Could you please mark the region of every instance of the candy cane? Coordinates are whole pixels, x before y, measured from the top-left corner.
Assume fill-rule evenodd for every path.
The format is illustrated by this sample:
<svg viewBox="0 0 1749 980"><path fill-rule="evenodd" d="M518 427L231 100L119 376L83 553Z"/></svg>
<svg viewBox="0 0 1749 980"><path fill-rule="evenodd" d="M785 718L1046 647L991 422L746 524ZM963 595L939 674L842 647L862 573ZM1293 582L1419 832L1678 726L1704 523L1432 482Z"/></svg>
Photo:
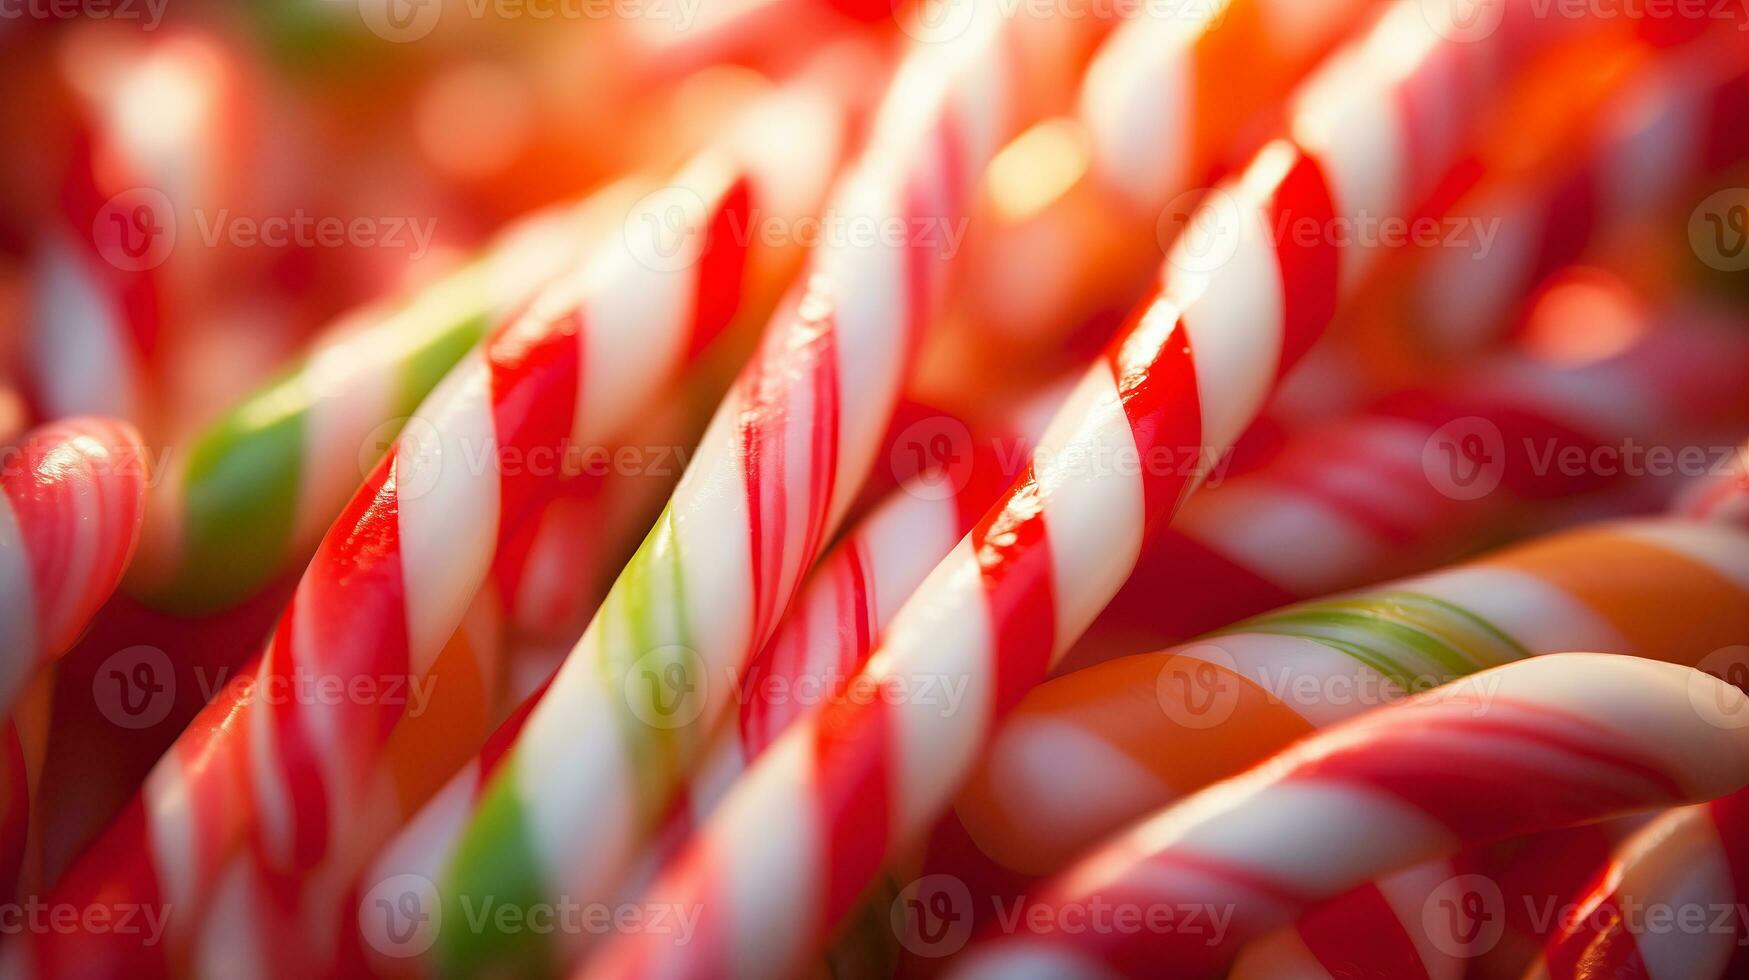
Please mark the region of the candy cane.
<svg viewBox="0 0 1749 980"><path fill-rule="evenodd" d="M1008 867L1035 874L1054 870L1080 849L1144 812L1254 763L1300 735L1414 689L1513 659L1580 647L1694 664L1749 637L1749 622L1741 606L1749 586L1744 534L1676 519L1653 519L1563 533L1447 570L1335 599L1292 606L1166 651L1118 660L1052 681L1010 719L958 806L959 816L986 853ZM1061 797L1060 774L1068 768L1080 774L1082 808L1048 807L1048 799Z"/></svg>
<svg viewBox="0 0 1749 980"><path fill-rule="evenodd" d="M1544 462L1633 441L1650 445L1698 447L1749 419L1749 403L1734 380L1749 354L1722 312L1670 301L1653 308L1604 287L1573 286L1536 308L1532 314L1564 317L1617 315L1640 338L1614 356L1576 364L1547 360L1522 350L1502 354L1442 385L1399 391L1358 414L1291 435L1274 460L1189 501L1175 523L1151 543L1128 581L1061 666L1059 674L1120 655L1156 649L1274 607L1436 565L1507 533L1530 533L1587 505L1604 517L1611 506L1659 506L1664 489L1659 481L1571 470ZM1576 289L1585 289L1584 302L1564 307Z"/></svg>
<svg viewBox="0 0 1749 980"><path fill-rule="evenodd" d="M1557 654L1501 667L1345 723L1273 758L1270 763L1167 809L1095 851L1046 886L1020 913L1014 933L968 951L957 976L1217 976L1242 943L1284 923L1307 905L1399 868L1487 841L1719 795L1748 780L1749 730L1723 726L1696 701L1711 698L1726 712L1749 712L1743 693L1696 670L1654 661L1598 654ZM1103 908L1143 916L1151 910L1220 909L1232 913L1222 929L1077 929L1072 925Z"/></svg>
<svg viewBox="0 0 1749 980"><path fill-rule="evenodd" d="M1549 980L1587 976L1638 976L1654 980L1737 976L1749 960L1744 951L1749 925L1742 917L1744 887L1749 881L1749 857L1744 848L1749 836L1749 794L1737 792L1704 805L1671 810L1636 834L1603 866L1594 883L1563 922L1541 958L1526 975Z"/></svg>
<svg viewBox="0 0 1749 980"><path fill-rule="evenodd" d="M667 190L641 200L580 274L558 280L444 378L326 537L255 673L262 690L295 689L300 677L419 681L431 672L473 593L485 579L497 544L514 533L566 476L568 446L588 449L632 421L758 293L745 282L756 237L743 235L755 197L738 152L783 150L789 125L819 134L822 118L785 98L783 113L753 119L759 140L738 133L727 145L737 153L706 152ZM258 699L198 735L189 752L228 757L223 766L190 769L171 760L149 783L139 819L120 823L112 833L170 855L147 885L183 918L200 916L215 872L240 833L253 837L263 866L293 875L345 857L330 850L358 817L349 807L394 737L406 704ZM758 157L757 200L805 201L806 167ZM240 767L252 804L247 813L212 821L193 819L182 801L205 794L224 796L233 767ZM480 671L476 701L489 696ZM685 221L677 228L669 221L671 205ZM786 187L781 199L766 192L770 186Z"/></svg>
<svg viewBox="0 0 1749 980"><path fill-rule="evenodd" d="M408 416L444 374L512 309L525 304L540 285L577 265L591 244L611 231L610 215L616 218L640 192L636 185L617 185L578 205L553 208L514 226L472 263L400 301L353 312L336 323L297 369L262 389L193 437L171 473L154 490L145 540L126 587L157 606L184 611L210 611L241 601L294 562L305 559Z"/></svg>
<svg viewBox="0 0 1749 980"><path fill-rule="evenodd" d="M1403 980L1460 980L1470 951L1441 933L1436 941L1421 922L1430 906L1439 910L1458 900L1461 888L1453 881L1468 870L1443 857L1364 885L1311 909L1293 924L1246 946L1234 960L1229 976L1235 980L1256 980L1284 976L1306 977L1364 975L1346 971L1366 971ZM1369 931L1359 934L1355 923L1364 922Z"/></svg>
<svg viewBox="0 0 1749 980"><path fill-rule="evenodd" d="M1478 251L1444 249L1404 284L1402 301L1395 314L1426 325L1416 337L1446 354L1475 350L1501 334L1513 321L1509 314L1518 296L1552 269L1581 258L1588 246L1644 217L1669 212L1698 181L1725 170L1749 156L1749 52L1734 24L1720 24L1719 34L1653 59L1645 70L1634 73L1576 146L1565 143L1550 148L1555 159L1530 173L1507 173L1479 183L1449 208L1449 215L1488 217L1494 222L1492 247Z"/></svg>
<svg viewBox="0 0 1749 980"><path fill-rule="evenodd" d="M79 417L33 430L17 450L5 452L0 471L0 619L8 631L5 655L0 661L0 712L9 710L37 670L67 649L114 590L138 542L145 490L149 480L147 454L136 431L126 423Z"/></svg>
<svg viewBox="0 0 1749 980"><path fill-rule="evenodd" d="M1226 447L1239 435L1281 375L1313 342L1371 258L1369 252L1340 250L1325 235L1273 237L1268 229L1309 221L1318 229L1359 212L1396 214L1439 170L1438 153L1408 153L1401 106L1414 101L1421 116L1462 130L1472 98L1450 73L1485 86L1500 43L1552 34L1525 9L1489 43L1445 44L1422 10L1399 7L1313 82L1293 113L1293 139L1274 142L1188 222L1159 292L1149 300L1048 429L1027 473L898 613L859 681L878 689L913 690L948 677L968 680L966 701L955 714L895 697L830 706L793 727L758 761L650 896L658 904L703 909L701 931L682 949L667 935L619 936L600 964L604 972L793 971L849 907L897 844L920 835L972 764L987 731L1048 669L1123 582L1151 528L1164 525L1197 481L1195 472L1158 473L1137 464L1155 453Z"/></svg>
<svg viewBox="0 0 1749 980"><path fill-rule="evenodd" d="M855 235L827 238L812 256L805 284L769 325L763 344L720 408L679 490L532 715L435 887L451 915L478 894L527 906L557 895L587 904L607 894L656 822L728 700L730 684L776 626L805 572L854 498L895 407L913 350L940 303L950 254L938 248L938 231L961 215L969 186L1009 129L1007 25L989 4L979 4L973 24L951 41L922 45L900 68L874 127L867 153L843 181L827 213L840 223L902 225L906 241L857 242ZM564 962L582 937L443 930L430 956L444 968L466 971Z"/></svg>
<svg viewBox="0 0 1749 980"><path fill-rule="evenodd" d="M1461 977L1522 977L1524 969L1583 893L1594 872L1622 841L1647 824L1646 816L1635 815L1601 823L1537 833L1400 871L1314 906L1290 925L1246 946L1235 959L1230 977L1245 978L1373 975L1438 980Z"/></svg>
<svg viewBox="0 0 1749 980"><path fill-rule="evenodd" d="M1230 148L1242 127L1281 98L1297 78L1377 5L1371 0L1217 0L1207 3L1173 4L1171 9L1141 13L1110 34L1089 66L1079 96L1079 113L1091 138L1095 171L1103 183L1149 215L1197 184Z"/></svg>
<svg viewBox="0 0 1749 980"><path fill-rule="evenodd" d="M149 369L159 329L161 295L155 267L167 245L161 199L134 195L99 176L97 136L87 131L77 135L64 179L56 222L50 223L34 257L25 354L37 416L48 419L88 412L138 423L150 416L153 393Z"/></svg>

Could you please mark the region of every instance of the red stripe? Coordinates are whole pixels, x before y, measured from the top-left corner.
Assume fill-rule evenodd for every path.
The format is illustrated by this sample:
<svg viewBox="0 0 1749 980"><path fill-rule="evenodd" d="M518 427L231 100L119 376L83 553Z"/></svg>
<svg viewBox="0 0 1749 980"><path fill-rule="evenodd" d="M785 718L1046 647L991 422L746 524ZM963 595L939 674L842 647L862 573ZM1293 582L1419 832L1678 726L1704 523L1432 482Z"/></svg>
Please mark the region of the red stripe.
<svg viewBox="0 0 1749 980"><path fill-rule="evenodd" d="M1377 885L1367 884L1314 907L1299 919L1295 928L1308 950L1334 977L1409 980L1428 977L1426 967L1413 940Z"/></svg>
<svg viewBox="0 0 1749 980"><path fill-rule="evenodd" d="M1333 234L1301 235L1291 234L1277 235L1276 250L1283 287L1284 303L1283 332L1279 374L1284 374L1293 367L1318 339L1334 316L1340 284L1340 253ZM1273 200L1272 229L1310 227L1322 230L1334 227L1335 207L1326 175L1313 158L1302 153L1277 189Z"/></svg>
<svg viewBox="0 0 1749 980"><path fill-rule="evenodd" d="M499 467L500 507L497 541L503 544L548 500L559 483L558 472L573 433L583 366L585 332L582 312L573 308L536 330L518 324L494 337L486 348Z"/></svg>
<svg viewBox="0 0 1749 980"><path fill-rule="evenodd" d="M1053 651L1056 629L1050 544L1043 514L1043 500L1033 472L1029 469L1027 475L971 533L971 543L983 583L994 641L992 664L995 694L991 724L995 724L1045 675Z"/></svg>
<svg viewBox="0 0 1749 980"><path fill-rule="evenodd" d="M1134 572L1100 618L1101 623L1144 626L1159 643L1172 643L1304 598L1180 530L1168 528L1147 546Z"/></svg>
<svg viewBox="0 0 1749 980"><path fill-rule="evenodd" d="M1737 74L1712 91L1708 107L1704 140L1704 159L1709 170L1720 170L1749 158L1749 72Z"/></svg>
<svg viewBox="0 0 1749 980"><path fill-rule="evenodd" d="M834 696L817 716L813 731L815 762L815 801L824 839L821 866L826 877L823 911L816 921L817 936L823 937L854 905L881 868L888 850L892 799L886 777L891 765L887 752L891 736L884 695L876 695L865 702Z"/></svg>
<svg viewBox="0 0 1749 980"><path fill-rule="evenodd" d="M1189 487L1191 469L1183 464L1188 455L1199 460L1204 450L1200 404L1193 353L1189 337L1177 315L1157 294L1139 306L1131 322L1107 355L1116 386L1142 466L1146 526L1143 541L1150 539L1154 531L1170 522Z"/></svg>
<svg viewBox="0 0 1749 980"><path fill-rule="evenodd" d="M718 209L707 227L696 286L693 323L687 346L687 360L691 359L733 322L741 307L750 239L736 230L750 227L751 203L750 183L741 177L732 184L718 203Z"/></svg>
<svg viewBox="0 0 1749 980"><path fill-rule="evenodd" d="M1444 825L1468 845L1602 818L1683 799L1683 788L1653 762L1626 753L1598 747L1600 742L1619 741L1619 736L1590 724L1578 725L1541 704L1519 704L1495 696L1486 716L1472 716L1460 704L1427 718L1405 711L1387 714L1392 738L1357 738L1329 743L1337 747L1296 767L1291 778L1346 782L1396 796ZM1511 744L1529 744L1555 754L1555 760L1511 754ZM1560 731L1555 725L1562 723L1591 731ZM1383 724L1376 717L1365 724Z"/></svg>
<svg viewBox="0 0 1749 980"><path fill-rule="evenodd" d="M1594 907L1581 905L1578 930L1562 936L1549 946L1544 957L1550 980L1649 980L1650 973L1639 952L1636 942L1623 921L1622 911L1617 897L1611 894L1603 897Z"/></svg>
<svg viewBox="0 0 1749 980"><path fill-rule="evenodd" d="M1538 221L1542 234L1534 260L1529 267L1520 270L1521 281L1528 286L1519 292L1529 292L1528 284L1536 284L1581 256L1597 231L1598 221L1600 178L1592 161L1561 182L1545 205Z"/></svg>
<svg viewBox="0 0 1749 980"><path fill-rule="evenodd" d="M286 696L324 678L338 678L345 684L357 677L406 678L410 669L395 467L398 454L392 452L385 457L324 538L274 638L269 657L270 682L278 684L272 703L262 706L271 713L280 757L297 820L295 858L301 865L321 857L327 846L327 804L323 770L300 714L325 708ZM406 705L384 703L380 699L349 703L344 710L330 712L339 722L339 744L359 756L372 757L400 719ZM339 771L358 773L362 758L344 759ZM357 787L331 787L345 794ZM294 635L294 629L308 629L308 635Z"/></svg>
<svg viewBox="0 0 1749 980"><path fill-rule="evenodd" d="M151 836L143 797L136 794L107 830L60 882L54 893L54 907L107 908L114 914L107 920L113 924L126 909L135 909L134 922L143 923L146 910L156 917L171 916L181 923L191 910L167 907L158 888L159 877L150 846ZM101 930L40 930L29 934L35 945L37 975L47 977L163 977L169 974L167 943L148 943L152 931L142 927L131 932L109 927Z"/></svg>

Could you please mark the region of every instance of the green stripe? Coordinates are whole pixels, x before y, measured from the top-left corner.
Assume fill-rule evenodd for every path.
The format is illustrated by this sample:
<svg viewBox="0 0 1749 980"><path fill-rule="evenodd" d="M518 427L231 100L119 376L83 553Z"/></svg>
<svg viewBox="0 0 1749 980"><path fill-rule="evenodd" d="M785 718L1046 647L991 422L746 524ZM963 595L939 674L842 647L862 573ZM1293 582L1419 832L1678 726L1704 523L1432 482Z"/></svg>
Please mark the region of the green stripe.
<svg viewBox="0 0 1749 980"><path fill-rule="evenodd" d="M298 553L313 543L292 541L304 465L360 468L360 456L348 452L314 462L306 459L306 430L316 391L305 365L300 365L221 418L193 445L182 481L182 551L168 583L140 585L140 596L157 607L190 614L217 611L249 597L305 554ZM390 396L393 416L409 415L454 365L484 336L491 323L483 272L476 265L446 277L367 330L380 331L405 342L398 370L388 377L369 381L395 386Z"/></svg>
<svg viewBox="0 0 1749 980"><path fill-rule="evenodd" d="M541 866L529 837L528 823L516 786L519 778L516 755L507 759L480 802L459 843L439 889L442 914L438 929L436 948L439 972L446 976L550 976L556 971L549 937L526 927L530 910L540 906L543 914L550 913Z"/></svg>
<svg viewBox="0 0 1749 980"><path fill-rule="evenodd" d="M633 757L628 768L638 775L640 811L648 821L663 815L681 774L708 734L699 699L708 696L709 677L693 646L686 618L684 572L671 508L666 508L621 575L604 606L603 631L598 663L601 680L610 695L625 702L618 719Z"/></svg>
<svg viewBox="0 0 1749 980"><path fill-rule="evenodd" d="M1241 623L1215 634L1259 633L1307 638L1350 656L1409 690L1529 656L1529 651L1499 628L1473 612L1433 596L1405 591L1385 591L1294 605Z"/></svg>

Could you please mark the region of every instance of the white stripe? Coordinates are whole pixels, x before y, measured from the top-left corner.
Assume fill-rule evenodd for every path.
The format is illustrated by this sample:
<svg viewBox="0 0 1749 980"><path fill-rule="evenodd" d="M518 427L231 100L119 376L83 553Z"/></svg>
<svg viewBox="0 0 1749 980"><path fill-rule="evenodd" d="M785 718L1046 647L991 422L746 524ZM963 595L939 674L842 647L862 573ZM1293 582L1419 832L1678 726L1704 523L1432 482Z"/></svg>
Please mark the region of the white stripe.
<svg viewBox="0 0 1749 980"><path fill-rule="evenodd" d="M1256 416L1274 385L1281 354L1285 301L1272 223L1257 203L1265 187L1242 184L1213 192L1199 209L1200 218L1189 221L1168 262L1173 291L1193 354L1205 446L1216 448L1228 447ZM1275 183L1292 160L1279 142L1259 157L1246 176L1262 185ZM1208 273L1195 256L1223 247L1232 249L1232 257Z"/></svg>
<svg viewBox="0 0 1749 980"><path fill-rule="evenodd" d="M1141 546L1142 528L1147 518L1142 478L1136 469L1149 463L1141 460L1108 363L1097 362L1042 437L1032 459L1047 535L1061 546L1049 548L1056 634L1051 654L1053 661L1080 637L1134 568Z"/></svg>
<svg viewBox="0 0 1749 980"><path fill-rule="evenodd" d="M1577 650L1601 650L1627 653L1636 652L1609 622L1582 601L1534 574L1485 562L1402 581L1397 586L1399 590L1426 594L1446 601L1475 614L1503 632L1534 655Z"/></svg>
<svg viewBox="0 0 1749 980"><path fill-rule="evenodd" d="M1017 852L995 840L981 848L1017 871L1043 875L1061 867L1082 848L1137 816L1166 806L1177 797L1176 791L1111 743L1075 723L1048 713L1020 714L1002 726L984 761L982 783L989 789L997 811L988 815L1004 838L1016 828L1029 843ZM982 845L983 806L970 813L962 806L961 817L969 834Z"/></svg>
<svg viewBox="0 0 1749 980"><path fill-rule="evenodd" d="M1307 637L1257 633L1239 633L1214 637L1173 650L1176 655L1210 662L1233 671L1269 694L1272 701L1279 701L1315 727L1323 728L1380 706L1379 702L1400 692L1398 686L1355 657ZM1431 674L1435 667L1405 647L1393 647L1398 658L1407 664L1424 664L1424 672ZM1342 690L1355 692L1353 697L1325 697L1339 692L1337 686L1327 682L1332 678L1353 678L1353 684L1342 684ZM1313 698L1300 696L1308 679L1317 681ZM1223 664L1217 653L1226 653L1228 660ZM1365 696L1378 691L1377 701Z"/></svg>
<svg viewBox="0 0 1749 980"><path fill-rule="evenodd" d="M1713 522L1672 519L1653 519L1615 524L1613 529L1625 536L1675 552L1710 569L1743 590L1749 593L1749 532L1742 528Z"/></svg>
<svg viewBox="0 0 1749 980"><path fill-rule="evenodd" d="M39 658L34 580L24 539L9 497L0 492L0 621L6 624L7 639L4 656L0 658L0 690L19 691L35 668Z"/></svg>
<svg viewBox="0 0 1749 980"><path fill-rule="evenodd" d="M1228 809L1224 819L1199 819L1184 828L1173 843L1175 848L1255 872L1290 889L1328 897L1371 879L1382 871L1414 863L1455 848L1457 842L1439 822L1390 794L1352 783L1327 783L1306 779L1293 779L1264 785L1245 799L1242 807Z"/></svg>
<svg viewBox="0 0 1749 980"><path fill-rule="evenodd" d="M891 622L884 643L865 668L870 677L894 684L900 693L889 705L895 784L892 840L906 840L926 829L976 760L994 700L993 646L983 581L969 539L963 540L929 576ZM954 690L963 691L961 704L948 703Z"/></svg>
<svg viewBox="0 0 1749 980"><path fill-rule="evenodd" d="M363 444L376 427L389 420L395 407L392 398L404 369L402 362L421 325L427 327L420 333L431 334L432 320L393 315L379 326L358 330L343 330L334 342L319 346L298 374L298 386L307 402L293 538L295 543L314 540L333 523L334 517L368 474L361 466L367 458ZM296 403L287 403L283 410L295 411ZM262 405L264 411L280 406Z"/></svg>
<svg viewBox="0 0 1749 980"><path fill-rule="evenodd" d="M824 856L813 788L818 777L811 755L813 742L811 730L797 729L774 745L736 792L731 792L708 829L707 851L722 863L714 880L724 893L710 896L729 914L727 965L729 975L743 977L789 976L800 972L807 947L795 938L811 934L824 896L817 892Z"/></svg>
<svg viewBox="0 0 1749 980"><path fill-rule="evenodd" d="M912 491L907 483L859 525L854 538L867 558L866 586L870 595L874 626L884 627L902 604L958 541L958 513L952 498L936 499Z"/></svg>
<svg viewBox="0 0 1749 980"><path fill-rule="evenodd" d="M1188 503L1179 521L1179 530L1238 564L1300 596L1314 595L1355 582L1357 575L1376 568L1380 549L1372 532L1336 511L1283 487L1264 481L1246 481L1206 491Z"/></svg>
<svg viewBox="0 0 1749 980"><path fill-rule="evenodd" d="M558 896L586 903L600 898L637 851L637 780L627 766L633 756L622 728L627 723L622 690L606 690L596 649L604 620L598 617L558 674L548 694L530 716L513 752L496 778L513 778L539 860Z"/></svg>
<svg viewBox="0 0 1749 980"><path fill-rule="evenodd" d="M410 668L416 677L426 674L459 623L486 572L496 544L500 509L498 462L489 369L479 355L450 373L413 417L396 451L395 470L402 573L404 579Z"/></svg>
<svg viewBox="0 0 1749 980"><path fill-rule="evenodd" d="M1612 130L1602 139L1605 152L1600 221L1646 213L1663 205L1699 166L1704 113L1696 88L1718 82L1716 69L1686 72L1684 77L1674 78L1661 71L1644 72L1637 84L1629 87L1625 104L1614 110Z"/></svg>
<svg viewBox="0 0 1749 980"><path fill-rule="evenodd" d="M840 232L815 253L814 273L797 314L812 317L828 314L836 323L837 382L840 394L838 468L834 484L833 520L839 518L860 484L889 419L901 380L901 357L906 341L912 288L907 270L908 249L894 246L888 235L878 235L865 242ZM872 172L866 168L846 179L827 210L827 219L845 222L844 228L883 227L899 214L913 219L893 184L904 175L890 172ZM919 229L906 225L906 242ZM816 308L823 300L830 308ZM930 233L940 236L939 226Z"/></svg>
<svg viewBox="0 0 1749 980"><path fill-rule="evenodd" d="M90 273L88 258L62 234L55 233L44 242L35 277L37 284L30 323L32 342L27 345L46 412L54 417L85 413L129 419L138 418L138 397L124 321L105 285Z"/></svg>
<svg viewBox="0 0 1749 980"><path fill-rule="evenodd" d="M1192 131L1196 78L1190 53L1195 40L1203 35L1205 25L1177 17L1143 17L1120 28L1111 35L1089 67L1079 101L1079 111L1092 139L1096 164L1102 178L1146 207L1161 207L1172 195L1186 190L1195 153L1209 148L1185 146Z"/></svg>
<svg viewBox="0 0 1749 980"><path fill-rule="evenodd" d="M143 788L152 863L156 871L161 900L171 911L182 910L185 917L192 914L202 862L195 835L217 828L203 828L198 809L190 795L180 755L173 751L151 770Z"/></svg>

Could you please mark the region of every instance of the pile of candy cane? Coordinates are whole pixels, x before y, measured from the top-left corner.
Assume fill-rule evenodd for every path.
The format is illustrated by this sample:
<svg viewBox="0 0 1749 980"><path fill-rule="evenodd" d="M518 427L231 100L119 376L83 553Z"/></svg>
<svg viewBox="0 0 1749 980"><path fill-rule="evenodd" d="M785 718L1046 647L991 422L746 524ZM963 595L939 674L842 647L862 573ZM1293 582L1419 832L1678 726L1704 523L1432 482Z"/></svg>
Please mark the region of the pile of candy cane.
<svg viewBox="0 0 1749 980"><path fill-rule="evenodd" d="M0 969L15 976L593 976L1728 977L1748 968L1749 916L1709 915L1749 894L1749 447L1749 189L1749 14L1701 4L1600 10L1519 0L1232 0L1128 6L772 0L711 13L658 40L633 18L566 23L539 41L364 0L357 26L192 15L145 39L80 21L0 34L0 87L41 75L55 121L0 112L0 132L48 151L0 189L0 351L0 900ZM329 258L198 236L218 209L270 209L305 196L336 208L408 204L459 219L434 256ZM333 180L373 149L414 161L404 181ZM544 76L476 61L493 44L566 79L565 99L538 99ZM251 31L288 46L270 57L241 43ZM402 53L359 75L377 40Z"/></svg>

